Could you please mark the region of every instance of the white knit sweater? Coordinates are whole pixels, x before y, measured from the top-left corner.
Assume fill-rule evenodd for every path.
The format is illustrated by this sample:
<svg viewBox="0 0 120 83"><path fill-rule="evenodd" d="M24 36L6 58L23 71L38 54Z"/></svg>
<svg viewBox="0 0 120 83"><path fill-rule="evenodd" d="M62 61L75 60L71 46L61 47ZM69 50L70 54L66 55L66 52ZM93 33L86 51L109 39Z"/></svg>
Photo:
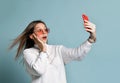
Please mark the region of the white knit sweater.
<svg viewBox="0 0 120 83"><path fill-rule="evenodd" d="M65 68L64 65L73 60L80 60L87 54L90 49L92 45L92 44L87 41L85 42L77 48L67 48L61 45L47 45L46 43L47 47L47 51L46 53L42 52L39 52L39 50L36 46L32 48L26 49L23 51L25 64L26 66L26 68L29 74L31 75L32 79L32 83L67 83L66 80Z"/></svg>

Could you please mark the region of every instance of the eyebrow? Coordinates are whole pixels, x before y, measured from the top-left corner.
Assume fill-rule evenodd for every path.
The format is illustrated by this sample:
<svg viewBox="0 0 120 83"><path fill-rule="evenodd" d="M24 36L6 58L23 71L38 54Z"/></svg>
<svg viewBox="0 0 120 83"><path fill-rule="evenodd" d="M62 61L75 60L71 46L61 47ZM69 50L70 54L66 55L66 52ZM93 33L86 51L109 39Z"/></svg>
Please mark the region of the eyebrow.
<svg viewBox="0 0 120 83"><path fill-rule="evenodd" d="M35 27L36 30L41 29L40 27ZM47 27L44 26L45 30Z"/></svg>

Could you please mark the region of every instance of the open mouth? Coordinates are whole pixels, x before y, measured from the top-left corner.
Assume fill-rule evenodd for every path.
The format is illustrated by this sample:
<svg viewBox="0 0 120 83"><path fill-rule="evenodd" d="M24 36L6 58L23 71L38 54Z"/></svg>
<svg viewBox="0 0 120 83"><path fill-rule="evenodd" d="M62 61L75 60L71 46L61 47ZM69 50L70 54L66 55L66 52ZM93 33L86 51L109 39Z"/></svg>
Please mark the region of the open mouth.
<svg viewBox="0 0 120 83"><path fill-rule="evenodd" d="M43 36L42 39L46 40L47 38L47 36Z"/></svg>

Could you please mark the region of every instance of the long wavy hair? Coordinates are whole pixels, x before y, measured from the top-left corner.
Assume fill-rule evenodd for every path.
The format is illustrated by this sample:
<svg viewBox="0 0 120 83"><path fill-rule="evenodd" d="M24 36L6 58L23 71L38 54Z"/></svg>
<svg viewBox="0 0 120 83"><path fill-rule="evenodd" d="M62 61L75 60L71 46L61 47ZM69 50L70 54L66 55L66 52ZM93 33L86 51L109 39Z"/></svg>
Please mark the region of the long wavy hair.
<svg viewBox="0 0 120 83"><path fill-rule="evenodd" d="M47 28L46 24L44 24L46 23L41 20L34 20L36 21L32 21L25 29L19 36L15 39L14 40L9 48L10 49L17 45L18 45L17 52L15 58L16 59L18 59L20 57L23 50L24 49L33 47L35 43L34 40L33 40L29 37L34 31L34 27L39 23L43 23L46 27Z"/></svg>

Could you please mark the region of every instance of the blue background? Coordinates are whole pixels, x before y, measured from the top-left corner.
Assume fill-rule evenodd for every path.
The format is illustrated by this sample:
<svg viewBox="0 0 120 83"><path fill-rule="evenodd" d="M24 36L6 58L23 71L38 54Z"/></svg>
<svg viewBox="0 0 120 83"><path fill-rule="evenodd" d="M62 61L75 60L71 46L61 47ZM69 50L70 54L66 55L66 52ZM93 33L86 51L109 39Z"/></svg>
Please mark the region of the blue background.
<svg viewBox="0 0 120 83"><path fill-rule="evenodd" d="M119 35L120 27L119 25L120 13L119 9L120 5L120 1L118 0L0 0L0 83L30 83L30 79L29 75L25 72L24 65L19 61L15 61L14 58L16 51L16 47L10 51L7 49L10 45L13 39L17 37L25 28L28 24L31 21L40 19L46 22L47 26L51 29L51 33L49 35L49 44L62 44L68 47L76 47L86 40L88 38L89 34L84 30L83 26L83 22L81 17L82 13L86 13L89 17L90 21L96 24L97 30L97 41L93 46L92 50L88 53L86 58L80 62L76 61L70 63L70 64L66 65L66 69L67 79L68 83L120 83L120 64L119 66L120 60L120 49L119 45L120 41Z"/></svg>

